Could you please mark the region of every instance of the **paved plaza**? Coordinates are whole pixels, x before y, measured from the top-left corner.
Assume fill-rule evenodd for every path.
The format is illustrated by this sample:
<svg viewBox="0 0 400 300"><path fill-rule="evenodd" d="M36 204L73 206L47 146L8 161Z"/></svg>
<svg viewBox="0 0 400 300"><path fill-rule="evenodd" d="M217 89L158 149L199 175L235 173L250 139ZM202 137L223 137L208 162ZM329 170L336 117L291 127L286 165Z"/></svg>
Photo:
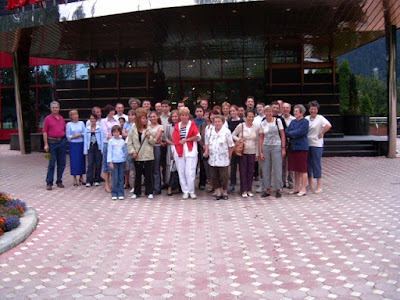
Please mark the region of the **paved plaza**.
<svg viewBox="0 0 400 300"><path fill-rule="evenodd" d="M281 199L256 197L244 199L237 194L232 195L228 201L215 201L207 192L198 192L197 200L182 200L179 194L169 197L161 195L152 200L142 197L135 200L112 201L102 187L73 187L68 165L64 177L65 189L54 187L52 191L46 191L45 179L47 163L43 153L21 154L17 151L10 151L8 145L0 145L0 189L36 208L39 218L38 227L26 241L0 256L0 299L243 299L400 299L400 159L387 159L383 157L345 157L323 158L324 192L318 195L310 193L303 197L289 196L286 191Z"/></svg>

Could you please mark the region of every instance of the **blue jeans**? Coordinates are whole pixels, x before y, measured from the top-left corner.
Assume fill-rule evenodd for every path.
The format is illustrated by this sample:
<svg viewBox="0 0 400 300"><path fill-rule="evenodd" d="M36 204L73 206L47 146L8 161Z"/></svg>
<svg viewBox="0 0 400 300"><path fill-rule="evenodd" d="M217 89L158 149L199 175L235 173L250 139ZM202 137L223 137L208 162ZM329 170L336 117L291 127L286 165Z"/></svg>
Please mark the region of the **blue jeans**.
<svg viewBox="0 0 400 300"><path fill-rule="evenodd" d="M66 163L66 140L64 137L60 142L53 144L49 144L49 152L51 155L51 159L49 162L47 174L46 178L46 182L48 186L52 186L53 185L54 177L55 165L57 161L57 178L56 183L62 183L62 178Z"/></svg>
<svg viewBox="0 0 400 300"><path fill-rule="evenodd" d="M153 172L153 173L154 193L161 193L161 176L160 167L161 155L162 149L161 151L161 146L155 146L154 148L153 146L154 153Z"/></svg>
<svg viewBox="0 0 400 300"><path fill-rule="evenodd" d="M88 151L88 163L87 174L87 178L86 182L92 184L95 182L100 182L101 169L102 163L102 155L100 149L96 146L91 146Z"/></svg>
<svg viewBox="0 0 400 300"><path fill-rule="evenodd" d="M321 160L323 152L323 147L309 147L307 162L308 177L312 177L317 179L322 177L322 171Z"/></svg>
<svg viewBox="0 0 400 300"><path fill-rule="evenodd" d="M121 162L123 163L113 163L114 165L114 170L112 170L112 189L111 193L112 197L124 197L124 178L125 166L125 162Z"/></svg>

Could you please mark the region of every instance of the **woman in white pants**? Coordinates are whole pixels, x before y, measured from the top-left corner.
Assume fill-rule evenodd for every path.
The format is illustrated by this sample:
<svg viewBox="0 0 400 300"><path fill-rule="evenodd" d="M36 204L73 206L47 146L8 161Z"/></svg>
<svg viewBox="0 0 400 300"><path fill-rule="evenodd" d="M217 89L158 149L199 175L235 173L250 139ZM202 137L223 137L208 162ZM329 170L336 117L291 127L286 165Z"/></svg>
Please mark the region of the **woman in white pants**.
<svg viewBox="0 0 400 300"><path fill-rule="evenodd" d="M179 111L180 122L175 127L173 134L173 141L175 146L174 157L179 177L179 180L183 194L183 199L191 198L195 200L196 195L194 190L197 164L198 160L198 152L197 143L200 139L200 134L195 123L189 119L190 113L189 109L183 106Z"/></svg>

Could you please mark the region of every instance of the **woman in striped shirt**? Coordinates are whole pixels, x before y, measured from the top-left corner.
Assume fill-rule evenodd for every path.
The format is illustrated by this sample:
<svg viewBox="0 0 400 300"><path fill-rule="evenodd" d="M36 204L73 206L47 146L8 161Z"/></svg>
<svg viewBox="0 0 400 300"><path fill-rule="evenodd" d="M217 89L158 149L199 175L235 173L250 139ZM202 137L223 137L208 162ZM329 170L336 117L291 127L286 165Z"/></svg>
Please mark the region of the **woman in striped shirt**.
<svg viewBox="0 0 400 300"><path fill-rule="evenodd" d="M174 158L179 176L180 183L183 194L183 199L191 198L195 200L196 196L194 190L195 186L196 168L197 168L198 154L197 143L200 139L200 134L196 125L193 121L189 120L190 112L188 108L182 107L179 111L180 122L175 127L173 134L173 141L175 146L174 151Z"/></svg>

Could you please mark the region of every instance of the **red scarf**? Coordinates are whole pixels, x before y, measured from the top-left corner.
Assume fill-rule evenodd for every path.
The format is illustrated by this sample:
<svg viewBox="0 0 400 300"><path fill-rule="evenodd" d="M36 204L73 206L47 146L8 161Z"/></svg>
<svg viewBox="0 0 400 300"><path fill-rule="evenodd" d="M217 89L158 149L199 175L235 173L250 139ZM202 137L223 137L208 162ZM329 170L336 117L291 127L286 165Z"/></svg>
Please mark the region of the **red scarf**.
<svg viewBox="0 0 400 300"><path fill-rule="evenodd" d="M184 149L184 145L179 144L180 138L180 130L179 126L180 122L175 125L175 129L172 136L176 151L177 151L179 157L183 156ZM187 134L186 138L190 138L199 134L199 131L196 125L190 119L188 125L190 124L189 131ZM193 141L186 142L189 151L192 151L193 147Z"/></svg>

